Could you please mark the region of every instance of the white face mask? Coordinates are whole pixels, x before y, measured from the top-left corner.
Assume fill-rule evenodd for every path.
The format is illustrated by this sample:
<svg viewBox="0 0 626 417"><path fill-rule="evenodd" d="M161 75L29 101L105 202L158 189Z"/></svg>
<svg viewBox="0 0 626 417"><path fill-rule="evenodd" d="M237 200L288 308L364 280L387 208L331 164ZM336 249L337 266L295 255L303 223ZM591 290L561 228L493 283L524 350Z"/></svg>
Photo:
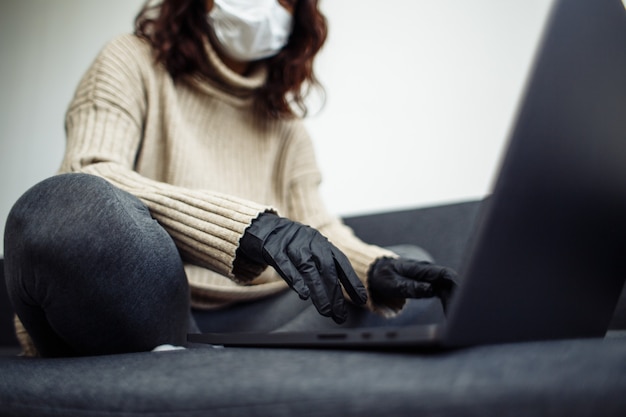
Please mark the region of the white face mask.
<svg viewBox="0 0 626 417"><path fill-rule="evenodd" d="M292 15L275 0L214 0L214 6L207 17L221 51L233 59L244 62L262 59L275 55L287 44L292 28L293 20Z"/></svg>

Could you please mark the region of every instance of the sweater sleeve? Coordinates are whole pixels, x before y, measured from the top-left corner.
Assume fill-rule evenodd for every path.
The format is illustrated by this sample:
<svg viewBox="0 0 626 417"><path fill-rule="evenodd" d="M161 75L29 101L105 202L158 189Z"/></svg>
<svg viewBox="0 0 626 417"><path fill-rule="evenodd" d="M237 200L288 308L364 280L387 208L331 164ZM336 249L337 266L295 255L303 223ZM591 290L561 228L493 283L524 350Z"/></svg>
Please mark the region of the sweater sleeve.
<svg viewBox="0 0 626 417"><path fill-rule="evenodd" d="M152 64L152 58L148 56L137 59L140 54L150 54L137 38L127 36L116 39L104 48L81 81L66 114L66 151L60 172L80 172L100 176L122 189L140 198L148 207L152 215L172 236L185 261L206 267L237 281L246 282L257 276L264 268L259 265L239 265L236 278L232 272L235 253L239 240L250 223L262 212L273 209L247 200L206 190L189 189L175 186L144 177L133 170L141 146L147 102L145 88L150 72L145 70L141 65Z"/></svg>
<svg viewBox="0 0 626 417"><path fill-rule="evenodd" d="M319 191L322 177L318 167L312 142L303 125L301 123L295 130L289 157L288 167L286 171L289 178L288 182L289 212L293 219L317 229L347 256L361 281L368 287L367 276L369 270L374 261L383 256L392 257L398 257L395 253L381 247L365 243L354 234L352 230L342 222L340 218L328 211ZM367 307L371 310L386 316L391 316L397 313L398 309L390 306L373 304L369 296Z"/></svg>

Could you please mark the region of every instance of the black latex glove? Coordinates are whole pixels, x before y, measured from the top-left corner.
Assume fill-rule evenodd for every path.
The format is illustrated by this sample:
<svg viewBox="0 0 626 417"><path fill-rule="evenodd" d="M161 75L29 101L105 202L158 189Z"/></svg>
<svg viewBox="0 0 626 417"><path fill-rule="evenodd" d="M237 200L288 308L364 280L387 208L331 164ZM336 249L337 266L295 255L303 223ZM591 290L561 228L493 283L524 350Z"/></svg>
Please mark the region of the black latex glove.
<svg viewBox="0 0 626 417"><path fill-rule="evenodd" d="M353 302L360 305L367 301L367 291L357 276L346 256L315 229L269 213L264 213L254 220L246 230L240 241L237 257L244 256L254 263L271 265L289 285L303 299L311 299L320 314L331 318L339 324L347 319L346 301L341 289L342 285Z"/></svg>
<svg viewBox="0 0 626 417"><path fill-rule="evenodd" d="M378 259L369 270L368 277L369 290L374 303L387 305L397 308L403 305L406 298L429 298L435 296L440 298L445 312L447 312L449 301L457 285L457 274L452 269L440 266L427 262L401 258L396 259L387 257Z"/></svg>

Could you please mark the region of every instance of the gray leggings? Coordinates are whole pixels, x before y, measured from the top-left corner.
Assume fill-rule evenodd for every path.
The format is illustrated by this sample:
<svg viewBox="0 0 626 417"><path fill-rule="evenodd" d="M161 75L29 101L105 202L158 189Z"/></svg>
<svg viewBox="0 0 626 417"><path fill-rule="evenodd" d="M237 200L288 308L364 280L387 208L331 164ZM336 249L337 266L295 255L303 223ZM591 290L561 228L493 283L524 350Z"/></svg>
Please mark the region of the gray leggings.
<svg viewBox="0 0 626 417"><path fill-rule="evenodd" d="M147 351L161 344L186 345L187 331L253 331L327 329L337 326L333 321L318 314L310 302L300 300L295 293L288 291L262 300L235 305L223 310L190 312L189 289L181 258L170 236L151 216L147 208L141 201L98 177L84 174L63 174L43 181L26 192L15 204L9 215L5 230L5 272L10 299L16 312L43 356L72 356ZM343 326L355 327L424 322L429 322L442 315L438 300L412 300L402 314L390 321L351 305L349 319Z"/></svg>

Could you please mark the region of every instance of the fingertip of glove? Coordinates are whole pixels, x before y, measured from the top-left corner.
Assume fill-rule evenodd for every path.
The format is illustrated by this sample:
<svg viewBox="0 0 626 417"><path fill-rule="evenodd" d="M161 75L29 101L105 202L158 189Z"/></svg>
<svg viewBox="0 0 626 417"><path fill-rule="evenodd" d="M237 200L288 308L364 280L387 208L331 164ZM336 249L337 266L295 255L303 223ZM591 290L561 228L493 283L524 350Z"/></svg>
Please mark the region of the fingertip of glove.
<svg viewBox="0 0 626 417"><path fill-rule="evenodd" d="M363 305L367 303L369 297L368 296L367 289L366 291L363 287L363 290L358 292L358 296L357 300L351 300L354 302L358 305Z"/></svg>
<svg viewBox="0 0 626 417"><path fill-rule="evenodd" d="M342 324L346 322L347 318L347 314L338 315L334 314L331 317L336 324Z"/></svg>

